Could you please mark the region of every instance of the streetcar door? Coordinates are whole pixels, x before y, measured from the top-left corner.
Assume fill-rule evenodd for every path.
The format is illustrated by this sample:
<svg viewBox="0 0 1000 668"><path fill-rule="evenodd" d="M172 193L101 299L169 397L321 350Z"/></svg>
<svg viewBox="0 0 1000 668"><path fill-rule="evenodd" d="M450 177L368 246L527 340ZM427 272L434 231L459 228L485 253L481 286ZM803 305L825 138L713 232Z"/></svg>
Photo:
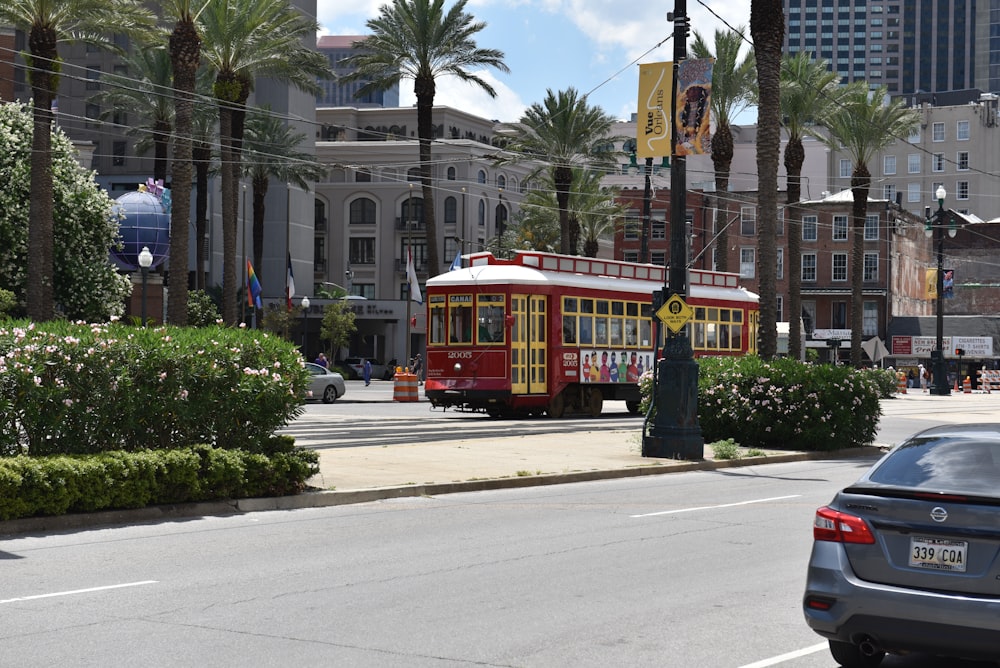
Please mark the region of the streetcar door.
<svg viewBox="0 0 1000 668"><path fill-rule="evenodd" d="M547 394L547 300L545 296L511 294L511 313L513 317L513 324L511 330L511 390L513 394Z"/></svg>

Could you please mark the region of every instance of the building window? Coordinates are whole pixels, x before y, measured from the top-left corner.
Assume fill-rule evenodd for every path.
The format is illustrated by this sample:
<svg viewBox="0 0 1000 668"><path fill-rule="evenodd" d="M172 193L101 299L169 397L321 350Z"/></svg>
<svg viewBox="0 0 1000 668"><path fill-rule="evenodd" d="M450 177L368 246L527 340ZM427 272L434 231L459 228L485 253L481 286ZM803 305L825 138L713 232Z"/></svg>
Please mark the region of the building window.
<svg viewBox="0 0 1000 668"><path fill-rule="evenodd" d="M623 261L627 262L631 262L635 263L638 262L638 251L623 251Z"/></svg>
<svg viewBox="0 0 1000 668"><path fill-rule="evenodd" d="M920 173L920 154L909 154L907 159L908 173L912 174L916 174Z"/></svg>
<svg viewBox="0 0 1000 668"><path fill-rule="evenodd" d="M784 215L785 211L784 207L779 206L777 211L776 230L776 236L784 236Z"/></svg>
<svg viewBox="0 0 1000 668"><path fill-rule="evenodd" d="M944 172L944 157L943 153L935 153L932 157L932 172Z"/></svg>
<svg viewBox="0 0 1000 668"><path fill-rule="evenodd" d="M883 159L883 175L896 175L896 155L886 155Z"/></svg>
<svg viewBox="0 0 1000 668"><path fill-rule="evenodd" d="M665 218L657 218L653 217L651 221L651 238L655 240L662 240L666 238L666 225Z"/></svg>
<svg viewBox="0 0 1000 668"><path fill-rule="evenodd" d="M453 225L457 224L457 198L450 196L445 198L444 207L444 221L446 225Z"/></svg>
<svg viewBox="0 0 1000 668"><path fill-rule="evenodd" d="M966 141L970 139L970 124L968 120L957 121L956 134L956 139L962 141Z"/></svg>
<svg viewBox="0 0 1000 668"><path fill-rule="evenodd" d="M625 240L637 240L640 236L640 221L639 212L636 210L629 210L625 216L623 228L623 236Z"/></svg>
<svg viewBox="0 0 1000 668"><path fill-rule="evenodd" d="M784 278L784 257L783 259L784 252L784 248L778 247L780 248L776 248L776 278L780 280Z"/></svg>
<svg viewBox="0 0 1000 668"><path fill-rule="evenodd" d="M666 266L666 254L663 252L654 252L650 254L650 262L655 265L662 266Z"/></svg>
<svg viewBox="0 0 1000 668"><path fill-rule="evenodd" d="M916 144L920 143L921 139L920 127L918 125L911 130L907 139L908 142L912 144Z"/></svg>
<svg viewBox="0 0 1000 668"><path fill-rule="evenodd" d="M945 139L945 122L934 122L932 126L932 142L943 142Z"/></svg>
<svg viewBox="0 0 1000 668"><path fill-rule="evenodd" d="M86 90L99 90L100 88L101 67L97 65L87 66L86 76L87 80L86 85Z"/></svg>
<svg viewBox="0 0 1000 668"><path fill-rule="evenodd" d="M479 170L477 176L477 180L479 184L485 184L487 181L486 172L483 170Z"/></svg>
<svg viewBox="0 0 1000 668"><path fill-rule="evenodd" d="M847 301L836 301L831 304L831 320L832 328L837 329L847 329Z"/></svg>
<svg viewBox="0 0 1000 668"><path fill-rule="evenodd" d="M848 238L848 216L844 215L833 215L832 238L835 241L846 241Z"/></svg>
<svg viewBox="0 0 1000 668"><path fill-rule="evenodd" d="M817 277L816 264L816 253L802 253L801 270L801 282L815 282Z"/></svg>
<svg viewBox="0 0 1000 668"><path fill-rule="evenodd" d="M865 301L863 304L863 337L869 338L878 335L878 303L871 301Z"/></svg>
<svg viewBox="0 0 1000 668"><path fill-rule="evenodd" d="M367 299L375 299L375 284L361 283L353 283L351 293L354 295L363 297Z"/></svg>
<svg viewBox="0 0 1000 668"><path fill-rule="evenodd" d="M776 295L776 322L784 322L783 305L783 295Z"/></svg>
<svg viewBox="0 0 1000 668"><path fill-rule="evenodd" d="M816 305L815 301L809 301L803 300L801 304L801 310L802 326L805 331L811 335L815 328L816 316Z"/></svg>
<svg viewBox="0 0 1000 668"><path fill-rule="evenodd" d="M375 264L375 237L352 237L349 241L349 262L351 265L360 264Z"/></svg>
<svg viewBox="0 0 1000 668"><path fill-rule="evenodd" d="M479 228L484 228L486 224L486 207L484 201L480 199L478 203L477 210L477 223Z"/></svg>
<svg viewBox="0 0 1000 668"><path fill-rule="evenodd" d="M741 223L741 236L756 236L756 209L753 207L741 207L740 213Z"/></svg>
<svg viewBox="0 0 1000 668"><path fill-rule="evenodd" d="M112 162L114 166L125 166L126 148L126 141L113 141L113 157Z"/></svg>
<svg viewBox="0 0 1000 668"><path fill-rule="evenodd" d="M831 277L833 282L846 282L848 277L848 253L834 253L832 256L832 273Z"/></svg>
<svg viewBox="0 0 1000 668"><path fill-rule="evenodd" d="M961 151L957 153L956 165L958 171L967 171L969 168L969 151Z"/></svg>
<svg viewBox="0 0 1000 668"><path fill-rule="evenodd" d="M497 178L497 188L502 189L506 188L506 180L505 176L501 175L500 174Z"/></svg>
<svg viewBox="0 0 1000 668"><path fill-rule="evenodd" d="M907 202L920 202L921 200L920 183L908 183L907 186Z"/></svg>
<svg viewBox="0 0 1000 668"><path fill-rule="evenodd" d="M839 174L841 178L847 178L851 177L852 171L852 164L850 160L846 159L840 159L839 164Z"/></svg>
<svg viewBox="0 0 1000 668"><path fill-rule="evenodd" d="M879 238L879 226L880 218L878 214L871 214L866 216L865 220L864 237L864 241L877 241Z"/></svg>
<svg viewBox="0 0 1000 668"><path fill-rule="evenodd" d="M756 249L752 247L742 247L740 250L740 277L750 279L755 277L755 253Z"/></svg>
<svg viewBox="0 0 1000 668"><path fill-rule="evenodd" d="M456 170L454 166L449 166L446 171L446 179L452 181L456 180Z"/></svg>
<svg viewBox="0 0 1000 668"><path fill-rule="evenodd" d="M874 282L878 280L878 274L879 256L877 252L864 252L863 279L864 282Z"/></svg>
<svg viewBox="0 0 1000 668"><path fill-rule="evenodd" d="M890 201L895 201L896 197L896 188L895 184L883 184L883 198Z"/></svg>
<svg viewBox="0 0 1000 668"><path fill-rule="evenodd" d="M374 201L368 198L359 198L354 200L350 204L350 214L349 224L376 224L376 206Z"/></svg>
<svg viewBox="0 0 1000 668"><path fill-rule="evenodd" d="M969 200L969 181L957 181L957 189L956 196L958 200Z"/></svg>
<svg viewBox="0 0 1000 668"><path fill-rule="evenodd" d="M802 241L817 241L818 227L816 215L804 215L801 223L802 231Z"/></svg>

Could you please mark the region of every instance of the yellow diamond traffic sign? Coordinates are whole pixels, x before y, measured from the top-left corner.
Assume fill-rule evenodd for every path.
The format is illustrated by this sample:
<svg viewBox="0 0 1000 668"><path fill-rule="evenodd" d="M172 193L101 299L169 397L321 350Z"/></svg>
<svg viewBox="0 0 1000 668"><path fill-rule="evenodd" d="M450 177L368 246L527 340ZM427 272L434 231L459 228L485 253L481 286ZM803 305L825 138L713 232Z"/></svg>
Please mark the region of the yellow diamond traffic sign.
<svg viewBox="0 0 1000 668"><path fill-rule="evenodd" d="M670 296L660 309L657 310L656 314L665 325L672 331L676 333L680 331L692 317L694 312L679 295L675 294Z"/></svg>

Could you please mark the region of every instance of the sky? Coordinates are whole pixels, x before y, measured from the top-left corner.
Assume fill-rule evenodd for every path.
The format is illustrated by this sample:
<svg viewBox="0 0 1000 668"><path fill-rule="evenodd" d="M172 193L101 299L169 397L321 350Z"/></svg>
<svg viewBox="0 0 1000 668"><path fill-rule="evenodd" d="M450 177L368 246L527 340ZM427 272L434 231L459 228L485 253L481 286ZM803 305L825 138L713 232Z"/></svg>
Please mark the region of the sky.
<svg viewBox="0 0 1000 668"><path fill-rule="evenodd" d="M510 72L505 74L494 69L472 69L495 89L497 96L492 98L478 87L448 76L438 80L434 104L452 107L484 118L506 122L517 121L528 106L544 101L548 89L557 92L571 87L588 96L588 101L618 120L629 120L637 108L639 64L673 60L673 23L667 21L667 14L675 9L672 2L623 3L619 0L469 0L464 10L487 26L473 37L478 47L501 50ZM750 0L688 0L687 8L692 30L689 46L696 30L711 44L716 30L744 26L749 41ZM366 21L376 16L385 0L317 0L317 17L323 35L367 35ZM416 103L411 79L400 84L400 106L410 106ZM744 114L736 119L741 122L754 122ZM445 8L452 7L454 0L445 0Z"/></svg>

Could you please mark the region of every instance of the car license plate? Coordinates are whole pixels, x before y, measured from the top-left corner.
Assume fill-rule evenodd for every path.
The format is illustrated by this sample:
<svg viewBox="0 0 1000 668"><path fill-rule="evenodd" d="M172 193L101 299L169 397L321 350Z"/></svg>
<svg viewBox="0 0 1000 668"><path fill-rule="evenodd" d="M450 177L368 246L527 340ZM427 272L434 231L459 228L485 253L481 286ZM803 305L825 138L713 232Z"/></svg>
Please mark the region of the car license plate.
<svg viewBox="0 0 1000 668"><path fill-rule="evenodd" d="M917 537L911 537L909 566L919 568L956 572L966 572L967 542L963 541Z"/></svg>

